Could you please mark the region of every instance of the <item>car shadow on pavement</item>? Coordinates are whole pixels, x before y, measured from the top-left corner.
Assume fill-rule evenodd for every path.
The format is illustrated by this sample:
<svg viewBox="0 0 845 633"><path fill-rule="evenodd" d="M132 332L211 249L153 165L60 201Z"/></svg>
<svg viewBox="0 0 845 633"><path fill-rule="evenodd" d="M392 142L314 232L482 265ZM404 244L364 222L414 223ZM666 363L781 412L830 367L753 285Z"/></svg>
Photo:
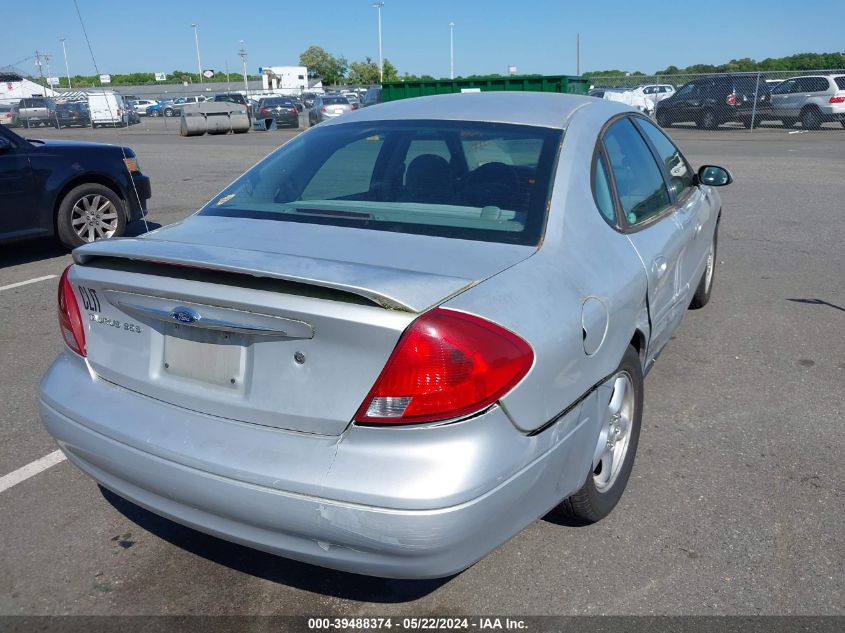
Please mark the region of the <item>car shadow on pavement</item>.
<svg viewBox="0 0 845 633"><path fill-rule="evenodd" d="M55 239L47 238L38 239L4 245L0 251L0 268L15 266L64 256L68 254L68 250Z"/></svg>
<svg viewBox="0 0 845 633"><path fill-rule="evenodd" d="M48 237L29 240L4 245L0 251L0 268L26 264L64 256L69 254L69 250L56 239ZM140 220L127 224L124 237L136 237L150 231L160 228L161 224Z"/></svg>
<svg viewBox="0 0 845 633"><path fill-rule="evenodd" d="M834 308L841 311L845 312L845 308L822 299L814 298L787 298L786 300L791 302L807 304L814 305L822 305Z"/></svg>
<svg viewBox="0 0 845 633"><path fill-rule="evenodd" d="M428 580L400 580L372 577L322 568L260 551L223 540L197 531L155 514L125 499L99 485L101 493L106 501L133 523L173 545L191 553L232 569L273 582L339 598L365 602L384 603L410 602L426 596L448 582L452 577Z"/></svg>

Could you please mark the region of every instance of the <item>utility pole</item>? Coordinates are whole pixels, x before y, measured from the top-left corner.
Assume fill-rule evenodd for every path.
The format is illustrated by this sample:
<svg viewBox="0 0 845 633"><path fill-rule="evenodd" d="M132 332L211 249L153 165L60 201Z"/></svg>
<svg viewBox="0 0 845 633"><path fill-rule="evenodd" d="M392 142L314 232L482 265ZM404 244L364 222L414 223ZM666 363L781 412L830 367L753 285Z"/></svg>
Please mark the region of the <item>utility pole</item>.
<svg viewBox="0 0 845 633"><path fill-rule="evenodd" d="M71 81L70 79L69 70L66 51L65 44L65 38L59 38L62 45L63 54L66 68L66 74L68 82L68 90L72 89Z"/></svg>
<svg viewBox="0 0 845 633"><path fill-rule="evenodd" d="M229 76L229 72L228 61L226 61L225 69L226 75L227 89L227 93L231 92L230 91Z"/></svg>
<svg viewBox="0 0 845 633"><path fill-rule="evenodd" d="M42 83L43 87L43 95L46 99L46 85L44 85L44 81L43 68L41 59L42 55L36 50L36 64L39 70L39 77Z"/></svg>
<svg viewBox="0 0 845 633"><path fill-rule="evenodd" d="M247 70L246 61L247 53L244 47L244 42L242 39L240 42L241 46L239 52L242 62L245 93L247 100L249 91L248 89Z"/></svg>
<svg viewBox="0 0 845 633"><path fill-rule="evenodd" d="M449 25L450 29L450 79L454 79L454 55L453 36L455 23L450 21Z"/></svg>
<svg viewBox="0 0 845 633"><path fill-rule="evenodd" d="M580 32L576 36L576 75L580 77Z"/></svg>
<svg viewBox="0 0 845 633"><path fill-rule="evenodd" d="M201 62L200 57L200 53L198 41L198 23L193 23L190 25L194 28L195 42L197 60L198 66L199 78L201 85L203 82L203 74Z"/></svg>
<svg viewBox="0 0 845 633"><path fill-rule="evenodd" d="M380 0L372 4L372 7L377 8L378 16L378 38L379 60L379 66L380 82L383 82L383 64L382 41L382 32L381 11L384 6L384 1Z"/></svg>

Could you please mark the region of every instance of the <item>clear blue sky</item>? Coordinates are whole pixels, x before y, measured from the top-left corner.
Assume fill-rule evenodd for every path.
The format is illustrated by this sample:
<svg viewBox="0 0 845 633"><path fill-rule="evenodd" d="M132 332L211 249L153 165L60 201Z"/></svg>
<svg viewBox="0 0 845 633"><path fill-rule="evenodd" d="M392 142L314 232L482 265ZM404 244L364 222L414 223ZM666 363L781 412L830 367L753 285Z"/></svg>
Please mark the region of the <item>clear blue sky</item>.
<svg viewBox="0 0 845 633"><path fill-rule="evenodd" d="M402 72L449 76L449 21L455 21L455 74L506 73L509 63L517 66L520 73L567 74L575 73L575 37L581 32L581 71L618 68L649 73L672 64L721 63L740 56L760 59L802 52L845 51L842 26L845 21L845 0L711 0L696 2L639 2L616 0L386 0L382 15L384 55ZM217 0L78 0L101 72L115 73L190 70L197 68L191 22L198 22L203 67L224 70L227 63L233 72L240 68L239 40L244 39L251 74L260 66L297 64L299 54L312 43L353 61L369 56L377 60L377 15L369 0L317 0L309 2L276 2ZM3 1L0 66L13 64L42 50L52 54L51 67L54 75L64 72L60 38L65 36L71 74L94 74L94 68L72 0ZM37 73L32 59L17 65L25 72Z"/></svg>

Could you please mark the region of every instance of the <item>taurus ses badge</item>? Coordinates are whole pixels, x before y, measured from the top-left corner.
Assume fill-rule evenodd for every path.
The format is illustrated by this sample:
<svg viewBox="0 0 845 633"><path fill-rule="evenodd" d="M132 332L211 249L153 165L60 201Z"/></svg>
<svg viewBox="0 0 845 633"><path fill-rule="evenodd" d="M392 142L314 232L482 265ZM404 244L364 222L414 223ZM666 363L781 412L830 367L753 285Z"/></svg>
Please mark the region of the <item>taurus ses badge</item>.
<svg viewBox="0 0 845 633"><path fill-rule="evenodd" d="M177 307L170 314L171 318L180 323L187 324L194 324L202 318L198 313L191 309L186 307Z"/></svg>

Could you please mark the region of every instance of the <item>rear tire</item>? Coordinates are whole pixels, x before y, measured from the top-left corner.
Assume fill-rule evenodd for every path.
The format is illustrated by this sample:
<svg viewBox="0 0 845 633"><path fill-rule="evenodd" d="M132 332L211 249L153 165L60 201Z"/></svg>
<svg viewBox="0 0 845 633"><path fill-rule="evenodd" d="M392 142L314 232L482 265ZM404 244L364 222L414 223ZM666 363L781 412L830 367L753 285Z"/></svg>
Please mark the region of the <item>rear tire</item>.
<svg viewBox="0 0 845 633"><path fill-rule="evenodd" d="M672 126L672 123L668 113L662 110L658 110L656 113L656 121L659 127L664 128L668 128Z"/></svg>
<svg viewBox="0 0 845 633"><path fill-rule="evenodd" d="M707 258L707 262L689 306L692 309L699 309L704 307L709 302L711 295L715 273L718 237L718 224L717 224L711 245Z"/></svg>
<svg viewBox="0 0 845 633"><path fill-rule="evenodd" d="M596 465L592 466L584 484L577 492L562 502L553 512L567 521L583 525L597 522L609 514L621 498L632 470L638 444L642 415L644 388L639 354L632 346L628 346L616 371L607 383L613 388L599 435L596 451L599 455Z"/></svg>

